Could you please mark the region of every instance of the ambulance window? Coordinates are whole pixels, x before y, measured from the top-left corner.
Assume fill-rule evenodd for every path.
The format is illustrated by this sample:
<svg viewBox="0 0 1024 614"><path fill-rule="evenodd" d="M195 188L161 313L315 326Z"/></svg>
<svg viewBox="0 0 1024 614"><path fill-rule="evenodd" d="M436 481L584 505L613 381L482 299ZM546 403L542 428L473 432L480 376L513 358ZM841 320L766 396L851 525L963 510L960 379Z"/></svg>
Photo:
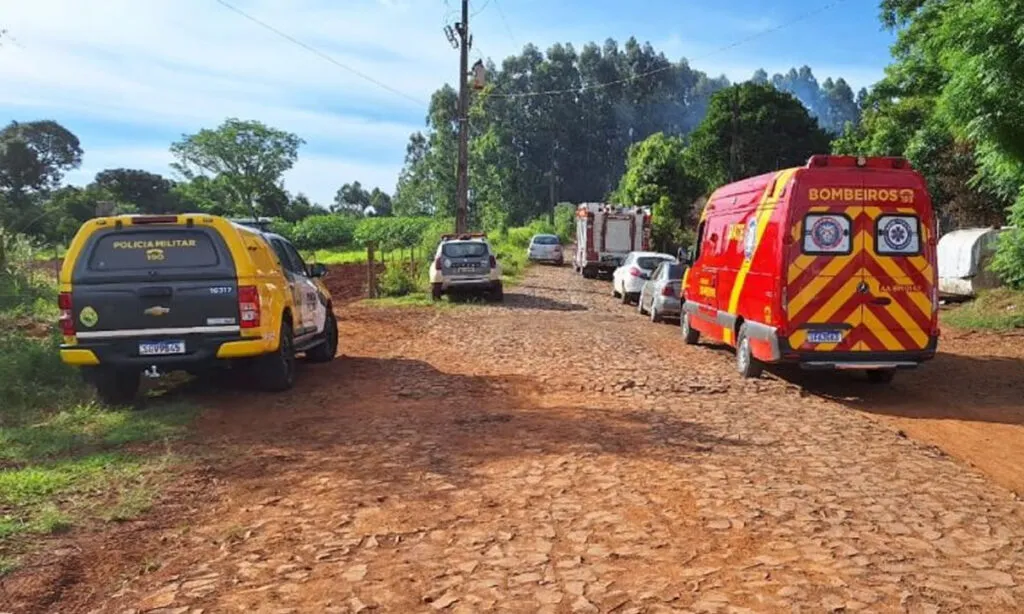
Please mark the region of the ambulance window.
<svg viewBox="0 0 1024 614"><path fill-rule="evenodd" d="M882 215L876 220L875 235L876 252L880 255L900 256L905 255L914 255L920 253L921 249L920 242L920 226L918 218L912 215Z"/></svg>
<svg viewBox="0 0 1024 614"><path fill-rule="evenodd" d="M696 240L693 246L693 252L691 260L692 260L691 264L695 263L700 256L702 244L704 240L704 236L706 225L706 223L702 221L698 226Z"/></svg>
<svg viewBox="0 0 1024 614"><path fill-rule="evenodd" d="M812 213L805 216L803 224L803 253L813 255L846 255L851 253L852 244L851 237L851 220L848 216L841 214L816 214Z"/></svg>

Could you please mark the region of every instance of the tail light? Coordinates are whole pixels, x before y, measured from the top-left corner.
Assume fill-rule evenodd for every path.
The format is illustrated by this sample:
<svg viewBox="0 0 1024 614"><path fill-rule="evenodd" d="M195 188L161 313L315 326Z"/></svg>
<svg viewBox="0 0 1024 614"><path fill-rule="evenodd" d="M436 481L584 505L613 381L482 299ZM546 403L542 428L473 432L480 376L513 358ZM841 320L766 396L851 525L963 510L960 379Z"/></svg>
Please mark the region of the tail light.
<svg viewBox="0 0 1024 614"><path fill-rule="evenodd" d="M643 275L642 271L636 268L631 268L629 272L631 276L636 277L642 277Z"/></svg>
<svg viewBox="0 0 1024 614"><path fill-rule="evenodd" d="M435 269L439 270L443 268L443 263L442 258L438 257L439 258L436 258L434 263Z"/></svg>
<svg viewBox="0 0 1024 614"><path fill-rule="evenodd" d="M667 297L671 297L675 296L675 292L672 286L667 285L662 289L661 295Z"/></svg>
<svg viewBox="0 0 1024 614"><path fill-rule="evenodd" d="M238 288L238 295L240 318L240 328L245 329L259 328L260 324L260 300L258 289L254 286L242 286Z"/></svg>
<svg viewBox="0 0 1024 614"><path fill-rule="evenodd" d="M490 266L492 269L497 267L497 263L495 255L491 255L489 259Z"/></svg>
<svg viewBox="0 0 1024 614"><path fill-rule="evenodd" d="M61 292L58 296L58 306L60 311L59 322L60 328L64 336L74 336L76 333L72 309L72 298L70 293L66 292Z"/></svg>

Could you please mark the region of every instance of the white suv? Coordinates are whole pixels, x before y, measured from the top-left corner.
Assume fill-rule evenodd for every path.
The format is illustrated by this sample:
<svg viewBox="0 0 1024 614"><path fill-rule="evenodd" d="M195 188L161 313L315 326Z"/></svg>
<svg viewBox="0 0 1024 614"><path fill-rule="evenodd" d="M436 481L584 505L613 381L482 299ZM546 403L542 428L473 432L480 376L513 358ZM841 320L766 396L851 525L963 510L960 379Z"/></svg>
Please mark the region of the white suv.
<svg viewBox="0 0 1024 614"><path fill-rule="evenodd" d="M429 274L433 299L438 300L445 294L461 293L484 295L492 301L503 301L503 288L501 278L501 268L492 249L484 235L474 235L444 236L430 265Z"/></svg>

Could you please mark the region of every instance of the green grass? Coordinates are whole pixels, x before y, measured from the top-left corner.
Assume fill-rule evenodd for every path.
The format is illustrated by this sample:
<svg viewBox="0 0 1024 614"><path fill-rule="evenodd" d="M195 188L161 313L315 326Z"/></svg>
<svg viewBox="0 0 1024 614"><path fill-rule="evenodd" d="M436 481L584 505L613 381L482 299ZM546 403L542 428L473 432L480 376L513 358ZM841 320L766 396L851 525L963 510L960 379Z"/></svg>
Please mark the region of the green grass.
<svg viewBox="0 0 1024 614"><path fill-rule="evenodd" d="M397 297L387 297L375 299L364 299L361 304L369 306L383 307L387 308L394 307L431 307L444 308L455 305L449 301L444 301L434 302L428 293L424 292L416 292L405 296Z"/></svg>
<svg viewBox="0 0 1024 614"><path fill-rule="evenodd" d="M18 568L18 564L17 560L11 557L0 557L0 577L1 577L14 571Z"/></svg>
<svg viewBox="0 0 1024 614"><path fill-rule="evenodd" d="M304 251L302 255L307 262L316 262L331 265L367 263L367 249L354 249L338 248L336 249L321 249L313 251ZM383 259L390 262L392 258L405 261L409 261L409 250L397 250L393 252L384 252ZM377 261L382 258L380 251L375 254Z"/></svg>
<svg viewBox="0 0 1024 614"><path fill-rule="evenodd" d="M17 466L75 454L116 448L129 443L141 443L171 439L181 436L196 414L195 408L181 403L168 403L143 411L127 409L112 409L91 403L69 408L47 416L34 423L0 428L0 465Z"/></svg>
<svg viewBox="0 0 1024 614"><path fill-rule="evenodd" d="M942 322L951 326L964 329L1008 330L1018 328L1024 328L1024 292L1002 289L997 289L981 293L974 301L959 306L942 314Z"/></svg>

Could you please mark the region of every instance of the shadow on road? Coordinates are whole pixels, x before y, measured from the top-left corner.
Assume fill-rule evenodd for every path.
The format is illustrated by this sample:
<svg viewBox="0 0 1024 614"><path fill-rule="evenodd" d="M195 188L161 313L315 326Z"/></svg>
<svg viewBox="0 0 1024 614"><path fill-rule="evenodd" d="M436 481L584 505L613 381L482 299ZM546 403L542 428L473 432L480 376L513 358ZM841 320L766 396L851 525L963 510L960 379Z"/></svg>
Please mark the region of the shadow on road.
<svg viewBox="0 0 1024 614"><path fill-rule="evenodd" d="M772 369L775 374L815 395L839 402L853 409L875 414L915 419L956 420L1024 425L1024 360L990 356L972 356L940 352L935 359L913 370L899 372L891 385L871 384L862 373L810 372L792 368Z"/></svg>
<svg viewBox="0 0 1024 614"><path fill-rule="evenodd" d="M587 307L583 305L555 300L550 298L535 295L516 292L506 292L504 296L504 301L499 306L510 309L527 309L551 311L588 311Z"/></svg>

